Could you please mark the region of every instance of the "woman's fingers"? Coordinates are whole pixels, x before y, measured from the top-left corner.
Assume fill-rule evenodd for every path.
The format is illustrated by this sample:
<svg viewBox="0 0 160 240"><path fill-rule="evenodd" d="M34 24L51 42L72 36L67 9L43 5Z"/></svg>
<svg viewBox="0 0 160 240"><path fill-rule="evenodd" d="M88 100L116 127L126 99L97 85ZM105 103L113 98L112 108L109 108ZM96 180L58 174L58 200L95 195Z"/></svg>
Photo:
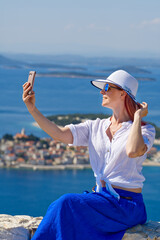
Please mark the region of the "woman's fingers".
<svg viewBox="0 0 160 240"><path fill-rule="evenodd" d="M22 86L23 87L29 82L25 82Z"/></svg>
<svg viewBox="0 0 160 240"><path fill-rule="evenodd" d="M30 84L30 83L27 82L23 84L23 97L22 97L24 102L27 102L30 98L34 96L34 92L32 90L32 93L30 94L28 94L30 90L31 92L32 86Z"/></svg>
<svg viewBox="0 0 160 240"><path fill-rule="evenodd" d="M142 102L141 104L142 108L144 108L148 107L148 104L146 102Z"/></svg>
<svg viewBox="0 0 160 240"><path fill-rule="evenodd" d="M146 115L147 117L148 111L148 104L146 102L142 102L142 103L139 104L139 102L136 107L136 111L135 114L140 114L141 118L145 117Z"/></svg>
<svg viewBox="0 0 160 240"><path fill-rule="evenodd" d="M146 102L142 102L141 107L142 105L142 110L148 111L148 104Z"/></svg>
<svg viewBox="0 0 160 240"><path fill-rule="evenodd" d="M30 86L26 85L24 88L23 96L25 97L29 94L27 93L33 88Z"/></svg>
<svg viewBox="0 0 160 240"><path fill-rule="evenodd" d="M26 86L27 88L30 84L31 83L27 82L22 85L22 86L25 91L26 88Z"/></svg>
<svg viewBox="0 0 160 240"><path fill-rule="evenodd" d="M141 113L142 117L146 116L148 113L148 104L146 102L142 102L141 105Z"/></svg>
<svg viewBox="0 0 160 240"><path fill-rule="evenodd" d="M31 87L31 84L27 82L21 87L23 87L23 91L24 91L28 88Z"/></svg>

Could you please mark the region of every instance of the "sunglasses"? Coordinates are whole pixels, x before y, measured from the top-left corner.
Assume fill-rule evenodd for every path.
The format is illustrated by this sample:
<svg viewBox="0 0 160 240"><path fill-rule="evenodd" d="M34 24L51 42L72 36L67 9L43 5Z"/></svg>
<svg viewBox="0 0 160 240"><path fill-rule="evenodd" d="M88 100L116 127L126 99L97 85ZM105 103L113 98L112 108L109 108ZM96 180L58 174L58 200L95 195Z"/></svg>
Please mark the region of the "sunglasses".
<svg viewBox="0 0 160 240"><path fill-rule="evenodd" d="M103 89L104 90L107 92L112 88L118 89L119 90L123 90L121 88L117 87L111 86L107 83L106 83Z"/></svg>

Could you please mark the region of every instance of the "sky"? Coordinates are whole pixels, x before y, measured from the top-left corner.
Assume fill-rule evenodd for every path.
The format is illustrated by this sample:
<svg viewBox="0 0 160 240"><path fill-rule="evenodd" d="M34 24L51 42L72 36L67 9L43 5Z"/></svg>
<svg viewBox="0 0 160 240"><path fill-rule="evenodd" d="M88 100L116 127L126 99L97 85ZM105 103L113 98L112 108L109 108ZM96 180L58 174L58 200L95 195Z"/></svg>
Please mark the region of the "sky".
<svg viewBox="0 0 160 240"><path fill-rule="evenodd" d="M160 57L160 0L102 0L56 0L0 0L0 53L16 53L39 54L75 54L89 56L111 56L156 57Z"/></svg>

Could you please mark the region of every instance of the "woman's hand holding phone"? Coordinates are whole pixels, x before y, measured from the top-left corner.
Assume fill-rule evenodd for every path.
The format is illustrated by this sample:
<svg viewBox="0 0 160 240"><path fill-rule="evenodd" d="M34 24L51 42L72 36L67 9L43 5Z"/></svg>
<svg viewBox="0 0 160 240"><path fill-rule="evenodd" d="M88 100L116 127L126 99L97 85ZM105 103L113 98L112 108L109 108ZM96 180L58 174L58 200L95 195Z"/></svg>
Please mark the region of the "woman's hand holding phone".
<svg viewBox="0 0 160 240"><path fill-rule="evenodd" d="M34 71L30 71L29 73L28 82L26 82L23 86L23 94L22 98L27 107L29 112L31 113L34 110L35 106L35 94L33 90L33 88L36 72Z"/></svg>
<svg viewBox="0 0 160 240"><path fill-rule="evenodd" d="M32 87L30 83L28 82L26 82L23 86L23 93L22 98L28 109L28 110L30 113L34 110L35 106L35 94L33 90L32 92ZM31 90L31 94L30 92Z"/></svg>

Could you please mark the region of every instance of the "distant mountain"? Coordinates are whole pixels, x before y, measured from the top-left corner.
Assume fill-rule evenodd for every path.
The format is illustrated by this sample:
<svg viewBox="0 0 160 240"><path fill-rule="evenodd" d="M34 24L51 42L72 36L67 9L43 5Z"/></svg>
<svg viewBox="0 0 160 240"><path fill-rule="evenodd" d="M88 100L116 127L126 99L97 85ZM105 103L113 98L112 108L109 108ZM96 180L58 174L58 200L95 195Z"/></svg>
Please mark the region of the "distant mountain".
<svg viewBox="0 0 160 240"><path fill-rule="evenodd" d="M21 62L25 62L31 64L35 63L35 64L39 63L44 64L44 63L49 64L54 64L75 65L73 66L81 64L79 65L83 66L92 65L111 67L110 68L117 66L127 66L125 65L135 66L141 68L141 67L147 69L147 67L151 67L152 66L156 67L160 67L160 58L144 58L118 57L113 57L109 55L105 57L96 56L92 57L82 56L83 55L69 54L50 55L42 54L11 54L7 53L9 54L2 54L6 57L10 59L16 60Z"/></svg>
<svg viewBox="0 0 160 240"><path fill-rule="evenodd" d="M5 54L5 53L0 55L0 65L8 67L17 67L22 68L20 67L35 68L48 68L65 69L85 71L88 67L97 66L97 72L105 73L109 73L115 70L120 69L124 69L130 73L149 74L148 68L152 66L156 67L160 67L160 59L156 58L155 59L139 58L133 58L107 57L89 57L78 55L60 54L62 55L53 55L31 54ZM103 70L98 70L98 68L101 69Z"/></svg>
<svg viewBox="0 0 160 240"><path fill-rule="evenodd" d="M88 68L78 66L68 65L53 64L45 63L31 63L33 64L28 64L28 67L36 69L34 68L40 68L55 69L64 69L71 70L82 71L86 71L87 69Z"/></svg>
<svg viewBox="0 0 160 240"><path fill-rule="evenodd" d="M12 59L6 57L2 55L0 55L0 65L6 67L19 68L24 64L26 63L19 61Z"/></svg>
<svg viewBox="0 0 160 240"><path fill-rule="evenodd" d="M76 55L63 54L59 55L54 55L36 54L5 54L5 56L11 59L17 59L18 61L22 61L26 62L30 64L45 64L43 63L50 64L72 64L74 65L76 63L84 63L87 58L82 56Z"/></svg>
<svg viewBox="0 0 160 240"><path fill-rule="evenodd" d="M66 69L83 71L87 70L86 67L80 66L79 65L84 61L85 57L83 57L76 55L62 55L56 56L42 55L16 54L5 54L5 56L4 57L1 53L0 58L0 65L4 67L16 67L20 68L25 67L30 68L34 68L59 69Z"/></svg>
<svg viewBox="0 0 160 240"><path fill-rule="evenodd" d="M69 72L55 71L53 72L46 72L40 73L40 72L35 76L40 77L49 77L53 78L51 77L62 78L77 78L90 79L94 80L92 79L106 79L106 76L104 75L100 75L92 73L91 75L91 73L83 72ZM145 77L141 76L143 77L136 77L137 80L142 81L155 81L155 79L150 77Z"/></svg>
<svg viewBox="0 0 160 240"><path fill-rule="evenodd" d="M102 72L112 72L118 70L116 69L121 69L126 71L132 74L134 73L143 74L148 73L146 74L151 74L151 71L149 71L145 69L140 68L132 65L126 65L122 66L118 66L120 67L110 69L102 70Z"/></svg>
<svg viewBox="0 0 160 240"><path fill-rule="evenodd" d="M1 55L0 56L0 64L2 65L6 64L4 65L9 64L13 64L13 60L12 60Z"/></svg>

